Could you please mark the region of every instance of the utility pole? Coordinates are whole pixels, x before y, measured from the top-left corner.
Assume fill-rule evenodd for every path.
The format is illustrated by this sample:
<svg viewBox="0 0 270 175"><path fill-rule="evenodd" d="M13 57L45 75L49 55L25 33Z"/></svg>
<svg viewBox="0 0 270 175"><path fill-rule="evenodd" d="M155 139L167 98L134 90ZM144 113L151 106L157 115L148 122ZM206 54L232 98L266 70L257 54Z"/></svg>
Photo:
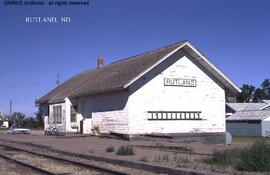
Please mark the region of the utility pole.
<svg viewBox="0 0 270 175"><path fill-rule="evenodd" d="M60 75L58 73L56 83L57 87L60 83Z"/></svg>
<svg viewBox="0 0 270 175"><path fill-rule="evenodd" d="M9 110L10 114L10 118L12 115L12 100L10 100L10 112Z"/></svg>

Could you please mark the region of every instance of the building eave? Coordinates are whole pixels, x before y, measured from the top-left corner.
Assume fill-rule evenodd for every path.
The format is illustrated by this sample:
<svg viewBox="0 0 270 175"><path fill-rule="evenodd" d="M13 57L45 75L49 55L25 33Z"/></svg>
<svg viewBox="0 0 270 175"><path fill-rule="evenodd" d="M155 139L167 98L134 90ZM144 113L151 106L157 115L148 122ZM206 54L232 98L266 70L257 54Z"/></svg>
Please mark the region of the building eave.
<svg viewBox="0 0 270 175"><path fill-rule="evenodd" d="M150 67L142 72L137 76L124 85L124 88L126 88L130 86L133 83L144 75L162 62L169 57L179 50L185 48L193 57L195 53L198 57L197 61L201 64L206 63L211 68L207 70L210 72L222 82L226 88L224 89L226 90L228 89L234 95L241 92L241 89L230 79L221 71L199 51L187 41L184 42L184 43L166 55L165 56Z"/></svg>

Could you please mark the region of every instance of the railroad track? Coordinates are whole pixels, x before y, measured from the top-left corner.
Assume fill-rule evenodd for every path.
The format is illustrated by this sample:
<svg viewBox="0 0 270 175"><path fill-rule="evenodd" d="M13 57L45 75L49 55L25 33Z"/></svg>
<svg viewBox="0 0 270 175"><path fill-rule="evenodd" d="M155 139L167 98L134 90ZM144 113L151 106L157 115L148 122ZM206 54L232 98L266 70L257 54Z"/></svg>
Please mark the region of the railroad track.
<svg viewBox="0 0 270 175"><path fill-rule="evenodd" d="M25 167L30 168L37 172L41 174L56 175L73 174L84 175L130 175L124 172L118 171L88 163L80 162L82 161L71 160L62 156L51 155L34 151L24 149L9 145L0 144L0 157L21 165Z"/></svg>

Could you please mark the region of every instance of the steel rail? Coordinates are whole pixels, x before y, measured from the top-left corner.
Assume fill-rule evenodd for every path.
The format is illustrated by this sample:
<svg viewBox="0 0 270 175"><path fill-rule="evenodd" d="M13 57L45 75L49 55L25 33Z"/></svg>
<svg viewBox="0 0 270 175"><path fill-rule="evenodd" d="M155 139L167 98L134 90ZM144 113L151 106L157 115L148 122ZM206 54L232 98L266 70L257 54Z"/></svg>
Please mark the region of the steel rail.
<svg viewBox="0 0 270 175"><path fill-rule="evenodd" d="M26 163L15 159L8 156L6 156L2 154L0 154L0 158L1 157L9 161L11 161L15 163L23 166L34 170L43 174L52 175L57 175L57 173L54 173L40 168L36 166L32 165Z"/></svg>
<svg viewBox="0 0 270 175"><path fill-rule="evenodd" d="M81 161L70 160L63 158L55 156L42 153L37 152L24 149L23 149L16 147L8 145L1 143L0 146L1 146L12 149L23 152L29 153L34 155L41 156L48 158L54 159L60 161L66 162L77 165L78 166L84 167L86 168L90 168L100 172L102 172L115 175L131 175L131 174L119 171L113 170L99 166L87 163L79 162Z"/></svg>

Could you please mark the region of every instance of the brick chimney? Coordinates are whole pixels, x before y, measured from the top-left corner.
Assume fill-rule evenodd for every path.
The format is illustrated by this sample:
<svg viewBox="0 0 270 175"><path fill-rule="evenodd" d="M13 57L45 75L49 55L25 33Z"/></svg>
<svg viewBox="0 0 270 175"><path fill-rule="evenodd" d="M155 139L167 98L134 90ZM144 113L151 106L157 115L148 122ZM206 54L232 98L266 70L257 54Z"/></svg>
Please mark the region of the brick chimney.
<svg viewBox="0 0 270 175"><path fill-rule="evenodd" d="M97 68L101 68L100 67L104 66L104 59L105 58L101 57L97 59Z"/></svg>

